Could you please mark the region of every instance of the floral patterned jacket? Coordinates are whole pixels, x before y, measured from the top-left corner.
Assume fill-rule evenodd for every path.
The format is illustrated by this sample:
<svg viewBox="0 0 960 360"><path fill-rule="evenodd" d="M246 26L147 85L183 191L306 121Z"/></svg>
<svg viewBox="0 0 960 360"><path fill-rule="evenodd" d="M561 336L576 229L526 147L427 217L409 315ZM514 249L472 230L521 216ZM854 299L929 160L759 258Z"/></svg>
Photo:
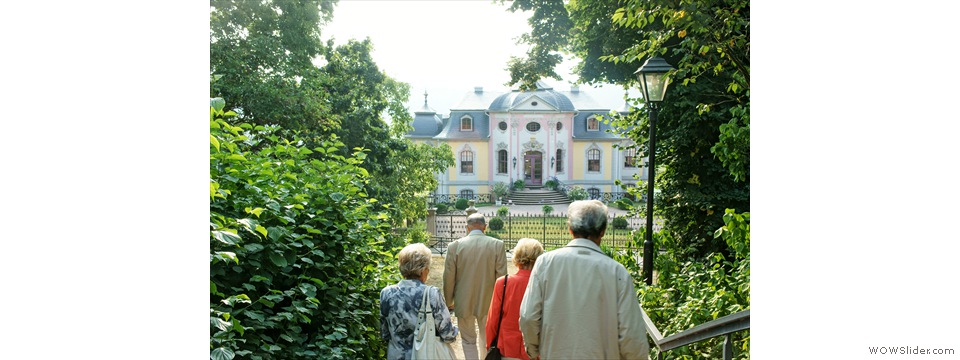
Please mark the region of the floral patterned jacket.
<svg viewBox="0 0 960 360"><path fill-rule="evenodd" d="M429 288L418 280L405 279L394 285L388 286L381 291L380 305L381 335L387 342L387 360L410 360L413 343L413 335L418 321L418 311L422 302L423 290ZM453 324L451 316L443 298L436 287L429 287L431 291L428 296L431 307L434 312L438 335L444 342L451 342L455 340L458 330Z"/></svg>

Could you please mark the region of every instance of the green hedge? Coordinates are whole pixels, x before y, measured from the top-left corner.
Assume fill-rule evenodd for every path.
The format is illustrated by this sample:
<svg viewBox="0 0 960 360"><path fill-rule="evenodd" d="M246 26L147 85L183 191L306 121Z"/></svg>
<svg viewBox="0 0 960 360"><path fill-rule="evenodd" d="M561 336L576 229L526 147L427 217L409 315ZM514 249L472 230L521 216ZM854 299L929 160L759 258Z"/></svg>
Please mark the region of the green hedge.
<svg viewBox="0 0 960 360"><path fill-rule="evenodd" d="M403 243L390 235L386 214L371 211L370 200L361 188L367 176L360 166L365 156L362 152L347 158L335 154L342 144L330 141L312 150L297 145L299 140L279 138L274 129L244 124L236 125L226 120L236 114L223 111L223 100L215 99L211 107L210 202L210 311L212 359L338 359L383 358L386 349L379 336L379 289L398 280L391 244Z"/></svg>

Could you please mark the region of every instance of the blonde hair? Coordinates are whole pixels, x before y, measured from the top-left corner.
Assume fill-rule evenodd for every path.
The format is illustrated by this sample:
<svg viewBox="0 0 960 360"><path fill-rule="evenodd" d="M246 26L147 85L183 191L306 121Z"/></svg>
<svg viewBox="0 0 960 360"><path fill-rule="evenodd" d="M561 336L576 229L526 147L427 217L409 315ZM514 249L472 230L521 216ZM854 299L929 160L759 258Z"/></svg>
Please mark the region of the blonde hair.
<svg viewBox="0 0 960 360"><path fill-rule="evenodd" d="M398 253L399 267L401 275L406 279L418 279L425 269L429 269L432 258L432 253L423 243L415 243L406 246Z"/></svg>
<svg viewBox="0 0 960 360"><path fill-rule="evenodd" d="M540 242L531 238L522 238L518 240L517 244L513 250L513 261L518 267L525 266L533 267L537 258L544 253L544 248Z"/></svg>

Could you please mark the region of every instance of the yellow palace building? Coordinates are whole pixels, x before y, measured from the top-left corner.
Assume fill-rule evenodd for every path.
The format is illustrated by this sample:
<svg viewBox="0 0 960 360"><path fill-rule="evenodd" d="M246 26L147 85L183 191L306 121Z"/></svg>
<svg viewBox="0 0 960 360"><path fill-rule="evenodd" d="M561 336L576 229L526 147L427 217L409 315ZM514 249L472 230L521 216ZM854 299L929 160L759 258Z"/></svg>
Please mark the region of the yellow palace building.
<svg viewBox="0 0 960 360"><path fill-rule="evenodd" d="M536 91L485 92L479 87L465 95L458 105L451 107L449 116L442 117L430 108L425 101L423 108L415 112L413 128L406 136L414 141L432 144L447 143L453 151L456 164L438 176L439 184L434 195L449 200L462 197L473 199L487 200L493 184L501 181L509 186L517 180L523 180L528 188L538 188L552 178L567 186L580 186L587 190L591 198L610 200L623 197L622 189L614 183L617 179L626 184L635 184L637 173L645 180L644 160L636 158L635 149L618 149L614 145L626 146L630 141L611 131L611 126L600 120L600 116L609 114L613 109L603 107L586 93L575 86L568 91L558 91L541 81ZM629 111L625 104L619 111Z"/></svg>

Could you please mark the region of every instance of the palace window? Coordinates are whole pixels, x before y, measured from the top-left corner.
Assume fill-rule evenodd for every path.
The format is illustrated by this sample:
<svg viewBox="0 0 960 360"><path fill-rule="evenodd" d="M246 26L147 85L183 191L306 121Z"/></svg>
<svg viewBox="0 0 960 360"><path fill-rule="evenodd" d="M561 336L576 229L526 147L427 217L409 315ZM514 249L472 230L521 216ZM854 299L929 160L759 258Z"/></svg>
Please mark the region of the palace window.
<svg viewBox="0 0 960 360"><path fill-rule="evenodd" d="M587 131L599 131L599 122L596 117L592 116L587 119Z"/></svg>
<svg viewBox="0 0 960 360"><path fill-rule="evenodd" d="M631 149L624 150L624 167L631 168L635 168L637 164L636 157L636 149Z"/></svg>
<svg viewBox="0 0 960 360"><path fill-rule="evenodd" d="M527 131L531 132L535 132L539 131L541 127L539 123L535 122L531 122L526 125L526 127Z"/></svg>
<svg viewBox="0 0 960 360"><path fill-rule="evenodd" d="M460 196L458 197L469 200L474 199L474 194L473 190L467 189L465 189L460 191Z"/></svg>
<svg viewBox="0 0 960 360"><path fill-rule="evenodd" d="M600 199L601 195L600 190L596 188L590 188L587 190L589 195L589 199L595 200Z"/></svg>
<svg viewBox="0 0 960 360"><path fill-rule="evenodd" d="M557 172L559 173L563 172L563 150L561 149L557 149L556 153L555 162L555 167Z"/></svg>
<svg viewBox="0 0 960 360"><path fill-rule="evenodd" d="M497 173L502 174L508 173L507 172L507 159L508 155L506 150L499 150L498 153L498 162Z"/></svg>
<svg viewBox="0 0 960 360"><path fill-rule="evenodd" d="M562 130L563 124L561 122L557 122L556 126L556 130L558 131Z"/></svg>
<svg viewBox="0 0 960 360"><path fill-rule="evenodd" d="M600 172L600 149L589 149L588 152L588 172Z"/></svg>
<svg viewBox="0 0 960 360"><path fill-rule="evenodd" d="M501 121L500 123L499 121L498 128L502 131L508 130L507 129L507 124L505 121Z"/></svg>
<svg viewBox="0 0 960 360"><path fill-rule="evenodd" d="M465 150L460 153L460 157L461 169L460 173L465 174L473 174L473 166L474 154L470 150Z"/></svg>
<svg viewBox="0 0 960 360"><path fill-rule="evenodd" d="M460 129L462 131L473 131L473 119L469 116L465 116L461 118L461 122Z"/></svg>

